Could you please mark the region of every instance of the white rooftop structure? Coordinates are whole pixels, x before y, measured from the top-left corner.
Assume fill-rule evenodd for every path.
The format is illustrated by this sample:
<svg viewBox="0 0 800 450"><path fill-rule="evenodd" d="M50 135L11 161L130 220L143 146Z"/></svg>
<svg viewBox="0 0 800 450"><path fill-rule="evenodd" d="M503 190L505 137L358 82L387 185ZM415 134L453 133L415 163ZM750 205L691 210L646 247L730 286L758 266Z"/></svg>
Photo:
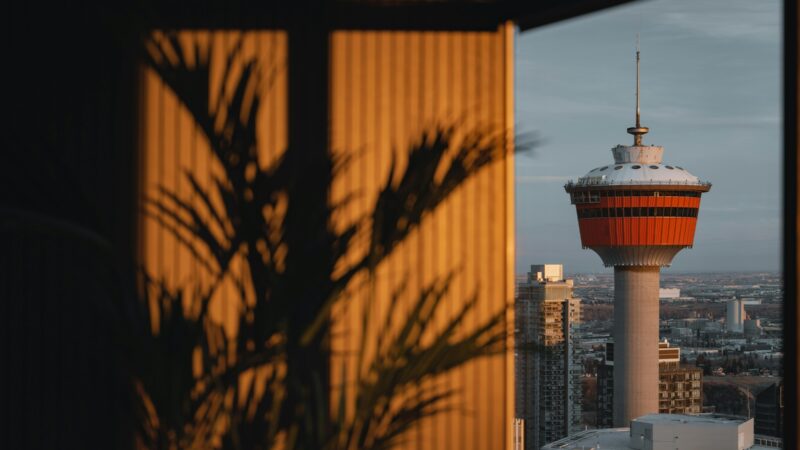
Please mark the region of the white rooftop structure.
<svg viewBox="0 0 800 450"><path fill-rule="evenodd" d="M727 416L708 415L651 414L634 419L631 423L629 447L638 450L670 450L677 448L688 450L718 449L745 450L750 449L754 443L753 429L754 425L754 419L744 420Z"/></svg>
<svg viewBox="0 0 800 450"><path fill-rule="evenodd" d="M531 265L529 276L529 282L533 283L536 282L555 282L564 281L563 266L562 264L540 264L536 265Z"/></svg>
<svg viewBox="0 0 800 450"><path fill-rule="evenodd" d="M673 299L680 298L680 288L659 288L659 298L664 299Z"/></svg>
<svg viewBox="0 0 800 450"><path fill-rule="evenodd" d="M715 414L687 415L669 414L650 414L634 419L630 428L616 428L583 431L544 446L541 450L553 450L557 449L570 450L584 449L611 450L673 450L677 448L684 450L716 450L720 449L743 450L762 450L782 447L779 439L773 439L768 444L762 437L756 438L753 433L754 420Z"/></svg>
<svg viewBox="0 0 800 450"><path fill-rule="evenodd" d="M681 167L662 163L663 147L659 146L631 146L619 145L611 149L616 163L595 168L577 180L576 185L697 185L703 184L700 179Z"/></svg>
<svg viewBox="0 0 800 450"><path fill-rule="evenodd" d="M576 433L562 439L541 447L541 450L576 450L581 449L614 450L621 449L628 450L629 436L629 428L609 428L605 429L586 430Z"/></svg>

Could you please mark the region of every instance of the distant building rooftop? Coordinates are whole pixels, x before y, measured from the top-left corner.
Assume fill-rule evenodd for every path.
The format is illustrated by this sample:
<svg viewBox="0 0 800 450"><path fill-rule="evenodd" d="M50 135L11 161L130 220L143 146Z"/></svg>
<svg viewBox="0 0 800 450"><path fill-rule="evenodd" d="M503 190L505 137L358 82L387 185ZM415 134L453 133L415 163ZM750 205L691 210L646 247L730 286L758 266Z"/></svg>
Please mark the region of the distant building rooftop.
<svg viewBox="0 0 800 450"><path fill-rule="evenodd" d="M588 430L573 434L567 437L544 446L541 450L562 449L574 450L572 449L594 448L606 450L623 449L627 450L629 441L629 428L612 428L606 429Z"/></svg>
<svg viewBox="0 0 800 450"><path fill-rule="evenodd" d="M567 450L586 449L619 450L637 449L670 450L677 448L684 450L715 450L721 448L743 450L761 450L783 448L780 439L753 435L753 419L748 419L717 414L684 415L674 414L650 414L635 419L631 422L632 428L620 428L588 430L573 434L567 437L544 446L542 450L562 449Z"/></svg>

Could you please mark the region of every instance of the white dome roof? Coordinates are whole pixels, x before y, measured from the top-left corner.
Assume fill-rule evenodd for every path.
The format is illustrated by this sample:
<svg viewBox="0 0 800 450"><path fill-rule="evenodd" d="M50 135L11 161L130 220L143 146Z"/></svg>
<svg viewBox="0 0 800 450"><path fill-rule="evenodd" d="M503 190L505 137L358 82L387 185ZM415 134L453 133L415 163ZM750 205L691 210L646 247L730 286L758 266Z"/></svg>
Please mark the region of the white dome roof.
<svg viewBox="0 0 800 450"><path fill-rule="evenodd" d="M638 184L701 184L699 178L680 167L670 165L656 164L622 163L596 168L579 178L577 184L621 184L625 185Z"/></svg>
<svg viewBox="0 0 800 450"><path fill-rule="evenodd" d="M616 163L593 169L577 180L576 185L646 185L650 184L659 185L698 185L703 184L700 179L681 167L661 163L663 148L656 146L617 146L612 149Z"/></svg>

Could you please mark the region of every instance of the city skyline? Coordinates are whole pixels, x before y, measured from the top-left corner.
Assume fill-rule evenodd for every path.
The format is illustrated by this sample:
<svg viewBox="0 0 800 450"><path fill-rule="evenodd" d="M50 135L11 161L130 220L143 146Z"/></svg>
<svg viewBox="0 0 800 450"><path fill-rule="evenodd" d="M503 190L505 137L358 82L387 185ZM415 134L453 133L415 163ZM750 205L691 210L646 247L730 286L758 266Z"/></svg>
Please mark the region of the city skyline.
<svg viewBox="0 0 800 450"><path fill-rule="evenodd" d="M637 31L641 33L642 59L642 123L652 129L644 143L665 146L666 163L678 161L687 169L714 183L714 191L703 199L703 213L697 231L697 246L678 255L674 272L725 271L777 271L780 266L780 85L779 72L780 2L763 2L757 5L741 2L730 3L723 12L714 2L672 2L657 1L614 8L605 12L518 35L517 49L517 120L519 132L535 131L542 143L529 155L521 155L516 162L517 244L516 272L521 274L532 261L556 261L570 268L571 273L602 272L597 256L582 250L575 238L578 233L574 212L565 201L563 184L608 161L612 146L629 143L631 137L624 132L634 122L634 51ZM587 161L588 168L573 163L578 160ZM740 183L744 177L752 178L749 184ZM607 88L596 89L599 82Z"/></svg>

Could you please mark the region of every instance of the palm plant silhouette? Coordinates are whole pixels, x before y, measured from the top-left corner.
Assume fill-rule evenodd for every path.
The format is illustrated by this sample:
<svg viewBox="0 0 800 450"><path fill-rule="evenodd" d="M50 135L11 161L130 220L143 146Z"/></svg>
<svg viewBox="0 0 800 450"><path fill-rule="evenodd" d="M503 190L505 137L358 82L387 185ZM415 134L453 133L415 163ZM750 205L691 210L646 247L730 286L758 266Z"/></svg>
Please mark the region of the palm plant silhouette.
<svg viewBox="0 0 800 450"><path fill-rule="evenodd" d="M438 279L423 289L396 331L379 335L375 350L367 355L365 346L359 347L357 380L339 387L339 405L331 409L331 311L338 302L347 302L346 287L362 273L373 283L376 269L425 218L472 175L506 155L506 135L489 129L459 134L454 126L438 127L424 134L408 148L408 162L402 170L394 162L368 217L337 231L330 218L340 205L313 203L305 193L328 196L331 180L348 162L329 153L316 163L330 172L331 178L309 179L299 172L304 150L290 147L273 163L263 167L258 162L256 120L260 110L262 87L270 82L258 60L242 57L241 39L226 53L220 93L213 105L209 95L212 46L182 43L174 33L148 37L144 59L185 107L208 140L212 155L224 170L208 186L203 184L190 172L185 173L194 199L163 189L146 203L146 212L172 234L211 275L213 282L175 289L142 270L137 307L127 340L139 408L139 445L148 448L195 448L380 449L394 447L414 424L445 409L454 392L434 383L437 376L481 356L506 351L505 310L497 313L466 333L460 327L477 300L470 297L439 332L432 329L431 320L447 293L451 278ZM229 337L222 326L209 318L209 302L225 279L236 284L239 304L238 333ZM389 308L383 330L391 329L400 288L391 299L378 299L373 292L368 304L380 301ZM366 234L369 243L354 262L344 258L356 239ZM244 260L243 277L232 276L231 264L236 257ZM202 360L200 374L192 367L198 351ZM150 324L153 314L159 318L158 328ZM305 222L298 227L300 209Z"/></svg>

